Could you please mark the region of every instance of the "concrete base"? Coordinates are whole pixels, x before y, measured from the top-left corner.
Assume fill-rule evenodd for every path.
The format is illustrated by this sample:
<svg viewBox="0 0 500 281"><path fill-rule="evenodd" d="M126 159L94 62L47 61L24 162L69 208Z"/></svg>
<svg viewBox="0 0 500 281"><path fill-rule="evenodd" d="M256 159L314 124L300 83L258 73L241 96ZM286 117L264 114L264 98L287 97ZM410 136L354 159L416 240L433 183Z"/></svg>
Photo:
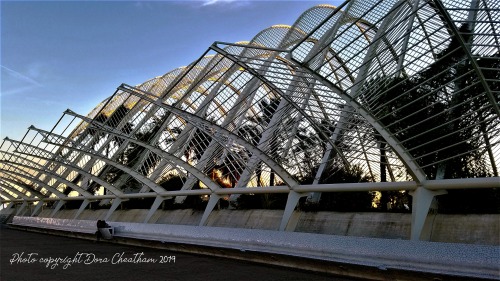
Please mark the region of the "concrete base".
<svg viewBox="0 0 500 281"><path fill-rule="evenodd" d="M350 213L328 212L295 212L294 216L296 220L295 232L301 232L347 236L398 239L409 239L411 230L411 214L391 213ZM490 245L500 245L500 215L496 214L474 215L451 215L438 214L430 215L425 240L436 242L460 243ZM283 210L257 210L225 210L213 211L207 221L207 226L271 230L278 230ZM187 210L158 210L152 217L149 223L160 224L183 225L198 225L203 215L203 211L185 209ZM134 209L132 210L116 210L108 220L119 222L143 222L149 210ZM108 210L84 210L79 219L96 221L103 218ZM60 210L53 218L72 219L78 210ZM52 210L43 210L38 217L48 217Z"/></svg>

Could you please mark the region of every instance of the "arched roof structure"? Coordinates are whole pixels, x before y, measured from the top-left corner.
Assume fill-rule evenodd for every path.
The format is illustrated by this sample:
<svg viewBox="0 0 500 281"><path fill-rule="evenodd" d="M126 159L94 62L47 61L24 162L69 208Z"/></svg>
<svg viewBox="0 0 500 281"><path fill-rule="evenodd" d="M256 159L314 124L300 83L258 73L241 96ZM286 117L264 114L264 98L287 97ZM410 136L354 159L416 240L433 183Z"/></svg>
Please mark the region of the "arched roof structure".
<svg viewBox="0 0 500 281"><path fill-rule="evenodd" d="M221 196L252 192L289 193L280 229L284 229L299 198L307 196L309 201L318 201L322 191L349 190L414 190L412 238L418 238L432 198L447 189L463 187L459 182L466 182L469 188L499 187L498 168L500 161L500 44L500 2L491 0L433 1L407 0L372 1L350 0L340 6L320 5L305 11L292 26L278 25L265 29L248 42L230 43L215 42L198 60L133 87L123 84L85 117L67 110L50 132L30 127L25 137L19 142L6 139L2 146L0 169L2 202L33 202L83 200L82 209L91 200L115 199L117 203L128 198L156 197L146 223L164 198L175 196L179 203L188 195L207 194L210 198L201 226ZM355 166L372 181L355 185L328 184L327 178L338 171ZM171 174L181 175L185 183L180 191L167 191L159 184ZM200 181L209 188L202 191L192 189ZM312 184L301 184L306 177L312 179ZM215 180L214 172L225 184ZM108 217L118 204L113 204ZM25 188L28 183L33 191Z"/></svg>

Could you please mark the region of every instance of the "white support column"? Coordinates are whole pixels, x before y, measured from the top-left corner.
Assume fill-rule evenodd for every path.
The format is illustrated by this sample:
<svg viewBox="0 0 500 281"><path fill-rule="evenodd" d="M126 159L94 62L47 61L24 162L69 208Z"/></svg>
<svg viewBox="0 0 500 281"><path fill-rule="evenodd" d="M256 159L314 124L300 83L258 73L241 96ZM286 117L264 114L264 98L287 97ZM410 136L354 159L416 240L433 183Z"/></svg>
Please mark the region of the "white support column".
<svg viewBox="0 0 500 281"><path fill-rule="evenodd" d="M420 240L422 235L427 217L433 200L435 196L445 194L447 191L433 191L429 190L422 186L419 186L412 194L413 197L412 202L412 208L411 231L411 240Z"/></svg>
<svg viewBox="0 0 500 281"><path fill-rule="evenodd" d="M206 207L203 215L201 220L199 224L199 226L205 226L209 216L213 210L217 203L221 197L221 196L216 194L212 194Z"/></svg>
<svg viewBox="0 0 500 281"><path fill-rule="evenodd" d="M298 193L294 191L291 190L288 195L288 197L283 216L280 225L279 231L294 231L294 229L287 229L287 226L298 202L301 197L307 196L307 194L305 193Z"/></svg>
<svg viewBox="0 0 500 281"><path fill-rule="evenodd" d="M189 144L194 136L197 129L193 124L187 123L185 127L179 136L179 138L173 143L168 152L179 157L183 155ZM224 121L222 127L227 126L240 108L241 106L240 97L242 98L247 97L248 93L250 93L249 99L252 99L258 86L258 79L253 78L243 92L238 96L237 106L232 107L227 113ZM203 117L208 109L209 105L216 96L219 90L226 80L223 79L215 86L204 100L195 113L196 116ZM209 144L206 150L212 153L204 153L196 166L197 168L202 169L206 162L207 157L212 156L213 150L216 145L216 143L213 139ZM196 183L196 179L191 176L186 182L181 189L183 190L192 188L192 186ZM158 178L166 162L160 164L161 169L157 169L158 172L152 174L151 178L154 179ZM176 197L176 203L180 203L184 201L186 197L184 196L180 196ZM234 71L238 68L233 66L231 71ZM229 76L225 79L229 79Z"/></svg>
<svg viewBox="0 0 500 281"><path fill-rule="evenodd" d="M157 210L161 204L165 199L165 198L161 196L157 196L144 220L143 224L144 223L148 223L151 218Z"/></svg>
<svg viewBox="0 0 500 281"><path fill-rule="evenodd" d="M205 115L209 107L209 105L217 95L220 89L227 81L231 76L231 75L239 68L233 65L228 71L228 73L221 79L217 83L200 105L196 110L195 115L201 117ZM180 134L178 139L173 143L168 152L174 154L178 156L183 154L187 146L191 140L194 134L192 132L196 130L195 126L189 123L188 123ZM253 81L249 84L257 82L258 81ZM226 114L230 114L229 112Z"/></svg>
<svg viewBox="0 0 500 281"><path fill-rule="evenodd" d="M28 203L26 202L28 201L23 201L22 205L19 207L16 213L16 217L17 216L21 215L21 212L26 208Z"/></svg>
<svg viewBox="0 0 500 281"><path fill-rule="evenodd" d="M477 19L477 14L480 8L479 3L481 1L477 0L472 0L471 3L467 20L470 24L470 28L471 32L474 32ZM470 52L471 45L467 45L467 46ZM472 41L472 36L470 40ZM469 43L471 42L466 42Z"/></svg>
<svg viewBox="0 0 500 281"><path fill-rule="evenodd" d="M295 118L294 124L291 132L290 137L287 142L284 149L283 156L284 158L288 156L294 137L298 131L298 127L302 118L302 115L299 111L297 115ZM307 101L309 101L311 95L312 89L309 89L307 95L304 100L304 103L300 106L301 110L305 110L306 104L307 106Z"/></svg>
<svg viewBox="0 0 500 281"><path fill-rule="evenodd" d="M417 11L419 7L419 1L421 0L417 0L413 3L412 12L411 10L412 13L408 20L408 25L406 31L405 37L401 49L401 53L399 57L398 62L397 71L400 75L405 73L403 63L404 63L405 55L406 55L409 41L413 27L414 19L417 13ZM411 1L408 1L408 3L411 7Z"/></svg>
<svg viewBox="0 0 500 281"><path fill-rule="evenodd" d="M14 206L14 202L10 202L5 209L7 210L13 207Z"/></svg>
<svg viewBox="0 0 500 281"><path fill-rule="evenodd" d="M277 173L280 178L284 180L287 185L292 187L298 185L295 179L282 167L273 159L263 152L235 133L226 129L221 126L212 123L188 112L183 111L171 106L154 101L144 96L143 99L161 106L172 111L183 118L202 127L206 130L210 131L214 135L212 140L224 146L227 139L224 138L230 137L234 142L243 146L253 155L257 155L261 160ZM208 154L208 149L204 152ZM140 95L142 94L138 93L136 94Z"/></svg>
<svg viewBox="0 0 500 281"><path fill-rule="evenodd" d="M238 97L236 102L234 106L228 111L224 120L220 127L225 128L234 120L244 103L243 101L248 98L250 102L259 86L260 81L254 77L249 83ZM212 139L210 143L197 163L195 167L200 170L203 170L206 165L215 151L218 145L218 140ZM198 179L192 176L186 180L181 190L191 189ZM178 196L174 199L176 203L181 203L185 200L186 196Z"/></svg>
<svg viewBox="0 0 500 281"><path fill-rule="evenodd" d="M245 87L238 97L236 103L235 101L235 106L232 107L227 114L221 126L223 128L225 128L232 123L239 112L244 105L245 98L250 104L261 82L257 77L253 77ZM200 159L196 165L197 169L203 170L209 159L208 157L211 157L215 151L217 147L217 141L212 140ZM276 55L273 55L267 59L267 61L258 69L264 73L267 72L270 66ZM191 189L197 180L191 176L186 181L181 190ZM231 77L233 71L236 71L240 67L236 64L231 67L230 71L226 75L227 78ZM175 200L176 203L180 203L184 201L186 197L184 196L178 196ZM211 92L210 95L216 95L218 90L222 83L220 81L216 88L216 89ZM182 150L183 153L186 146ZM206 109L202 109L206 111Z"/></svg>
<svg viewBox="0 0 500 281"><path fill-rule="evenodd" d="M318 184L326 166L331 154L333 147L331 143L336 143L341 135L342 135L349 118L350 114L349 112L354 111L353 107L346 105L344 109L341 113L339 120L336 125L333 133L330 138L330 142L327 143L326 149L321 161L320 165L314 179L313 184ZM321 196L321 192L311 192L308 196L307 201L313 203L319 203Z"/></svg>
<svg viewBox="0 0 500 281"><path fill-rule="evenodd" d="M61 208L66 202L64 200L60 200L60 202L59 200L56 206L52 212L49 217L51 218L55 217L54 216Z"/></svg>
<svg viewBox="0 0 500 281"><path fill-rule="evenodd" d="M90 202L90 200L86 199L84 199L79 209L73 219L75 219L76 220L81 214L89 204Z"/></svg>
<svg viewBox="0 0 500 281"><path fill-rule="evenodd" d="M37 216L37 215L43 206L44 205L44 201L42 200L40 200L33 211L30 216L32 217Z"/></svg>
<svg viewBox="0 0 500 281"><path fill-rule="evenodd" d="M32 211L33 203L30 204L29 203L25 213L22 215L26 215L27 213L28 217L30 215Z"/></svg>
<svg viewBox="0 0 500 281"><path fill-rule="evenodd" d="M112 214L122 202L123 200L120 198L114 198L113 201L112 205L109 210L104 219L104 220L108 220L111 216Z"/></svg>
<svg viewBox="0 0 500 281"><path fill-rule="evenodd" d="M273 114L273 115L262 135L257 146L257 148L263 151L267 150L269 140L273 137L280 122L283 116L286 112L285 108L289 105L287 99L282 97L278 106ZM236 188L246 187L251 178L252 174L255 170L260 160L257 155L252 155L240 177L239 181L235 187ZM289 93L295 91L299 82L295 76L290 85L287 87L285 95L289 95ZM238 197L237 195L232 195L230 201L234 202ZM309 90L305 97L309 97L310 93Z"/></svg>
<svg viewBox="0 0 500 281"><path fill-rule="evenodd" d="M283 108L287 105L287 101L282 98L279 104L260 139L257 148L263 151L267 150L269 140L273 137L278 124L284 114ZM251 178L252 174L256 170L258 163L262 160L256 155L252 155L247 163L246 167L242 173L238 182L235 187L236 188L246 187ZM231 196L231 201L235 201L238 196ZM293 90L295 87L295 83L294 85Z"/></svg>
<svg viewBox="0 0 500 281"><path fill-rule="evenodd" d="M179 136L181 137L173 143L168 152L177 156L182 156L190 141L194 134L190 132L193 128L192 124L187 124ZM198 75L187 90L178 101L179 105L186 101L203 82L209 79L209 77L205 75L216 66L221 61L217 61L213 66L212 63L208 63L200 73L206 73L200 76ZM215 96L222 85L225 85L225 81L231 77L231 75L226 74L224 78L212 89L209 95L203 100L201 105L197 109L195 115L202 117L208 109L208 104L213 101L213 97ZM170 162L164 159L162 159L158 164L155 171L149 177L154 180L158 179L165 168ZM161 134L170 123L174 115L170 113L150 143L154 143L160 138ZM135 165L142 165L143 160L145 159L145 154L143 158ZM232 66L229 72L237 70L239 68ZM174 87L165 93L172 95ZM144 188L139 192L144 192L148 191L148 188ZM179 198L185 198L184 196Z"/></svg>

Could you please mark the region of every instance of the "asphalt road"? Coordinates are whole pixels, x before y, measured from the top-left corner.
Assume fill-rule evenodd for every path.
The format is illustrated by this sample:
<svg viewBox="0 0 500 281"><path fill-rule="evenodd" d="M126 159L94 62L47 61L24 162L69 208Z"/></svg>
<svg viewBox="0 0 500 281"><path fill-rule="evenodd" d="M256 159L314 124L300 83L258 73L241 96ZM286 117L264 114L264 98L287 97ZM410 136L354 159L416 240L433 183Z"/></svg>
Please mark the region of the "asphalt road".
<svg viewBox="0 0 500 281"><path fill-rule="evenodd" d="M288 281L303 280L310 280L319 281L324 280L347 281L352 279L339 278L323 274L260 264L207 256L188 254L163 250L122 245L49 235L10 229L3 225L0 228L0 281L10 281L33 280L39 281L78 280L103 280L107 281L118 280L122 281L131 280L229 280L233 281L246 280L284 280Z"/></svg>

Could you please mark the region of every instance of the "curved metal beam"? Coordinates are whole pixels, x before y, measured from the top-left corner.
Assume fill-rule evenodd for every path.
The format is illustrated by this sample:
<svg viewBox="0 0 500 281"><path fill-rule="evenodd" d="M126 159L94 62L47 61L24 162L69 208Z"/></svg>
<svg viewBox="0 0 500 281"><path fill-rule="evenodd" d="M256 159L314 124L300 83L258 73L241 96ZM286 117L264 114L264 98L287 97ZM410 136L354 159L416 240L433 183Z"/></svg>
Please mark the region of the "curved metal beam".
<svg viewBox="0 0 500 281"><path fill-rule="evenodd" d="M41 187L46 189L50 192L61 198L67 197L66 196L55 188L54 188L35 178L25 174L12 171L1 168L0 167L0 172L6 173L27 179L32 182L37 184ZM16 162L2 162L5 160L0 160L0 163L11 166L17 170L25 172L24 171L24 170L18 168ZM44 195L44 197L49 197L48 195Z"/></svg>
<svg viewBox="0 0 500 281"><path fill-rule="evenodd" d="M233 141L245 147L250 152L258 157L271 168L292 188L299 183L283 168L270 157L262 151L251 144L239 136L230 131L191 113L186 112L179 109L152 99L142 90L123 84L121 87L132 94L136 95L147 101L166 109L180 116L189 123L193 123L199 129L209 134L214 135L215 133L228 135ZM222 147L226 144L221 143Z"/></svg>
<svg viewBox="0 0 500 281"><path fill-rule="evenodd" d="M25 192L29 192L34 195L33 196L33 197L37 197L41 199L44 198L46 198L47 197L39 192L34 192L31 190L25 188L21 185L26 184L18 181L18 180L10 178L2 177L1 180L17 186L20 188L22 188L27 191ZM20 192L22 191L17 190Z"/></svg>
<svg viewBox="0 0 500 281"><path fill-rule="evenodd" d="M10 171L6 171L8 172L27 179L40 185L48 190L59 198L64 199L69 197L56 189L40 181L23 174ZM82 189L75 184L67 180L57 177L57 179L77 192L85 198L94 196L88 192L81 193L77 190L83 191ZM0 163L7 164L13 167L17 166L25 167L31 169L38 171L50 177L55 178L54 174L46 172L42 169L36 168L26 165L14 162L5 162L5 160L0 160ZM49 197L48 195L44 197ZM16 167L16 169L20 169L18 168Z"/></svg>
<svg viewBox="0 0 500 281"><path fill-rule="evenodd" d="M116 136L143 147L148 149L148 150L157 154L173 162L177 165L183 168L189 172L194 175L207 186L210 190L214 191L222 187L214 182L207 176L202 172L174 155L153 146L141 141L134 139L122 134L121 132L117 132L117 130L108 126L103 125L99 125L93 124L93 129L98 130ZM74 113L74 117L75 116L81 119L85 122L89 122L91 120L88 118Z"/></svg>
<svg viewBox="0 0 500 281"><path fill-rule="evenodd" d="M63 148L88 155L92 157L102 161L128 174L138 181L148 186L157 193L166 192L165 189L141 174L135 171L124 165L115 162L105 157L87 150L80 149L71 147L66 145L62 145L55 143L50 143L56 145L57 145Z"/></svg>
<svg viewBox="0 0 500 281"><path fill-rule="evenodd" d="M8 184L1 182L5 179L0 179L0 188L2 188L10 191L16 194L16 195L24 200L30 200L35 198L34 194L33 197L30 197L18 190L14 187L9 184L7 185ZM18 199L20 198L16 198L14 200Z"/></svg>
<svg viewBox="0 0 500 281"><path fill-rule="evenodd" d="M67 180L62 177L55 174L47 171L39 164L32 161L28 159L22 158L23 162L27 162L34 166L26 165L25 167L29 167L29 169L35 169L41 174L47 175L57 180L64 181L63 183L66 184ZM37 183L41 187L46 189L50 192L54 194L59 197L67 197L54 187L50 186L46 183L38 179L38 176L31 176L27 175L28 179L33 182ZM75 184L71 184L72 188L77 192L84 196L91 196L93 195ZM12 163L17 164L17 162L11 162L13 161L6 162L2 162L6 160L0 160L0 163L6 163L11 166L18 170L22 171L26 173L24 170L17 168L19 167L12 166ZM4 152L4 153L12 156L17 158L21 158L14 153ZM38 168L33 167L38 166Z"/></svg>
<svg viewBox="0 0 500 281"><path fill-rule="evenodd" d="M477 62L473 57L470 50L467 46L450 16L443 5L440 0L434 0L435 6L437 7L437 11L440 15L447 27L452 33L458 41L462 50L466 55L469 61L475 70L476 74L480 81L495 113L500 117L500 109L498 103L494 94L490 88Z"/></svg>
<svg viewBox="0 0 500 281"><path fill-rule="evenodd" d="M239 65L265 84L273 90L284 99L300 113L316 130L320 134L326 139L328 139L328 143L333 147L341 158L344 163L349 163L343 155L342 151L338 149L336 145L330 139L330 137L325 134L318 125L316 121L314 120L292 100L280 89L277 87L264 76L259 73L254 69L250 67L244 62L243 62L232 55L226 52L217 46L213 45L211 47L215 52L220 52Z"/></svg>
<svg viewBox="0 0 500 281"><path fill-rule="evenodd" d="M7 188L1 183L0 184L0 191L2 190L4 191L0 193L0 196L4 197L2 198L0 199L3 201L12 201L17 200L19 199L13 196L5 190L11 191ZM3 199L3 198L7 198L7 200ZM21 197L20 195L19 197ZM21 198L20 200L22 200Z"/></svg>
<svg viewBox="0 0 500 281"><path fill-rule="evenodd" d="M119 190L113 186L109 183L90 173L84 170L77 166L73 166L67 163L62 162L54 159L55 158L49 158L33 154L22 152L17 152L17 153L26 155L34 157L48 161L52 161L60 165L62 165L91 179L108 190L112 193L119 197L124 193L120 190ZM21 142L15 141L24 145L26 145L38 150L42 150L41 148ZM58 178L60 177L56 174L53 174L43 169L39 169L40 172L50 174ZM35 169L34 167L28 166L27 167ZM44 150L45 152L49 151ZM12 141L14 140L9 140Z"/></svg>

